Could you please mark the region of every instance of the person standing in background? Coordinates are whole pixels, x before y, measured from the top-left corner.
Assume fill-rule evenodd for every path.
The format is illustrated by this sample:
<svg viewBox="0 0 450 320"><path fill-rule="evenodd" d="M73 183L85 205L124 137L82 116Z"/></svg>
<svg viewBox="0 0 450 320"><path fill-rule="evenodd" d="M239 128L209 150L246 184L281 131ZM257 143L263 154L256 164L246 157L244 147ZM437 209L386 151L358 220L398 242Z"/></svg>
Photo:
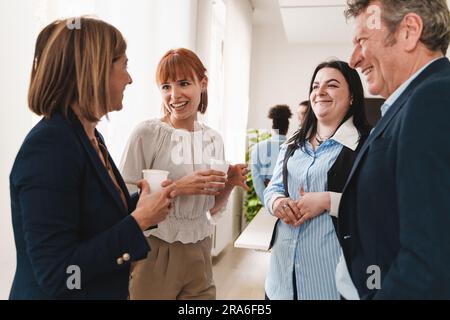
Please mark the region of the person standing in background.
<svg viewBox="0 0 450 320"><path fill-rule="evenodd" d="M289 120L292 115L292 113L288 105L277 105L269 109L268 118L272 120L272 134L270 139L260 142L253 146L250 157L251 165L252 178L256 193L261 202L264 203L264 190L272 177L275 166L281 145L286 141L286 137L289 127Z"/></svg>
<svg viewBox="0 0 450 320"><path fill-rule="evenodd" d="M309 101L307 100L300 102L297 108L297 117L299 124L300 128L301 127L304 121L308 107Z"/></svg>

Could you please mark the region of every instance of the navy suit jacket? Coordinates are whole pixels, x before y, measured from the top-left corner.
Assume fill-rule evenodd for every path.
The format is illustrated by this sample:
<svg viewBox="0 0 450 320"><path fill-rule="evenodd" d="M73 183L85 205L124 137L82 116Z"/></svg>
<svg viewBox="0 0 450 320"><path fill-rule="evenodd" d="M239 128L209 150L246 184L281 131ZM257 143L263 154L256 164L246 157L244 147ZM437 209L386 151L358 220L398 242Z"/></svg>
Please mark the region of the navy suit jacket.
<svg viewBox="0 0 450 320"><path fill-rule="evenodd" d="M126 299L128 295L128 287L130 268L130 262L145 258L150 249L144 236L136 222L129 214L136 207L137 197L131 198L120 175L111 158L109 159L120 186L126 197L129 210L127 211L107 171L75 115L70 111L67 118L57 112L51 118L41 120L30 132L25 139L15 160L10 177L10 188L13 226L17 255L17 267L9 299ZM71 289L76 282L74 277L77 273L72 265L79 269L81 289ZM131 259L121 264L116 263L125 253L129 253Z"/></svg>
<svg viewBox="0 0 450 320"><path fill-rule="evenodd" d="M414 80L380 120L360 151L345 186L339 209L338 234L350 274L361 298L400 299L450 298L450 105L450 63L446 57L432 63ZM381 288L372 288L376 283L377 266L381 272Z"/></svg>

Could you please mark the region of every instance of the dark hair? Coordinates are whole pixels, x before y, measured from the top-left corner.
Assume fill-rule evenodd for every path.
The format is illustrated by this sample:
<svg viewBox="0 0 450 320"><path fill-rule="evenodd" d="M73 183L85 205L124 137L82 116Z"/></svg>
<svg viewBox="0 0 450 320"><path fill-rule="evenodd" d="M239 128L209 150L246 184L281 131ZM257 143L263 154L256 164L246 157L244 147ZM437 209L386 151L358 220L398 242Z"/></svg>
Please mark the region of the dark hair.
<svg viewBox="0 0 450 320"><path fill-rule="evenodd" d="M429 50L434 51L441 50L445 56L450 42L450 13L446 0L385 0L380 2L383 9L382 16L382 20L386 23L389 33L388 41L391 45L395 44L393 36L405 15L412 12L420 16L423 22L423 30L420 40ZM344 13L347 19L356 17L363 13L374 1L372 0L347 0L347 8Z"/></svg>
<svg viewBox="0 0 450 320"><path fill-rule="evenodd" d="M364 102L364 92L361 80L356 70L351 68L346 62L337 60L332 60L330 61L321 63L316 68L313 74L310 85L309 92L311 95L315 78L319 71L324 68L332 68L341 72L348 84L350 93L353 101L347 113L342 120L339 126L343 124L348 119L353 116L353 122L361 137L367 135L370 129L365 113ZM289 141L289 143L293 142L290 147L295 148L299 147L305 149L306 140L308 140L316 134L317 124L317 119L313 111L310 103L308 103L308 107L303 124L301 127L293 136Z"/></svg>
<svg viewBox="0 0 450 320"><path fill-rule="evenodd" d="M309 100L305 100L301 102L300 101L299 106L301 106L302 105L308 107L309 103Z"/></svg>
<svg viewBox="0 0 450 320"><path fill-rule="evenodd" d="M284 135L287 133L289 126L289 118L291 118L292 114L292 113L288 105L275 105L270 109L268 114L268 118L272 119L272 129L274 129L279 130L280 135Z"/></svg>

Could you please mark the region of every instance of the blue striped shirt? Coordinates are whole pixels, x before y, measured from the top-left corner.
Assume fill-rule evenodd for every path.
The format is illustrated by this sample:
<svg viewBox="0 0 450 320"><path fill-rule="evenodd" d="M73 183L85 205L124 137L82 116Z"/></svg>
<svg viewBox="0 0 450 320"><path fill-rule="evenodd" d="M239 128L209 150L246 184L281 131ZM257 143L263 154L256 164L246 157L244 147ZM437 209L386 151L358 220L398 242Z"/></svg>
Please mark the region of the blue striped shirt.
<svg viewBox="0 0 450 320"><path fill-rule="evenodd" d="M283 135L274 134L269 140L261 141L253 147L251 154L251 164L252 178L256 193L261 202L264 203L264 196L263 196L266 186L264 182L266 179L271 180L272 176L278 156L281 144L285 142L287 138Z"/></svg>
<svg viewBox="0 0 450 320"><path fill-rule="evenodd" d="M281 221L277 225L276 236L272 251L269 270L265 285L266 293L270 299L293 299L293 272L295 267L297 294L298 300L311 299L339 299L339 294L336 287L335 278L335 272L341 251L330 215L326 213L308 221L296 228ZM291 199L296 200L300 198L298 190L303 185L305 192L322 192L327 190L327 174L343 148L342 144L332 139L327 140L314 151L311 144L307 141L306 146L307 152L297 149L288 162L288 186ZM287 146L285 143L281 148L272 179L264 193L265 206L272 214L271 199L278 194L283 197L284 189L282 175L282 165Z"/></svg>

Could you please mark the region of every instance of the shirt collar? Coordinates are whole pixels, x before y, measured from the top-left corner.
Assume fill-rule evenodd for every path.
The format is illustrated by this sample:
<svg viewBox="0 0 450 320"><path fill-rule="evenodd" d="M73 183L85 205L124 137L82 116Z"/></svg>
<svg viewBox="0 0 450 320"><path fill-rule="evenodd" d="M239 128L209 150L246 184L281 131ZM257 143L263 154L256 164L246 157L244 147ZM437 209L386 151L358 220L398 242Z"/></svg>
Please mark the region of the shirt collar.
<svg viewBox="0 0 450 320"><path fill-rule="evenodd" d="M331 139L345 146L353 151L355 151L358 145L360 136L353 122L353 117L351 117L344 122L330 139Z"/></svg>
<svg viewBox="0 0 450 320"><path fill-rule="evenodd" d="M384 103L381 108L381 112L382 116L383 116L407 88L411 83L414 79L418 77L420 73L422 73L429 65L438 60L443 58L445 57L440 57L435 59L434 59L428 63L415 73L398 88L388 97Z"/></svg>

